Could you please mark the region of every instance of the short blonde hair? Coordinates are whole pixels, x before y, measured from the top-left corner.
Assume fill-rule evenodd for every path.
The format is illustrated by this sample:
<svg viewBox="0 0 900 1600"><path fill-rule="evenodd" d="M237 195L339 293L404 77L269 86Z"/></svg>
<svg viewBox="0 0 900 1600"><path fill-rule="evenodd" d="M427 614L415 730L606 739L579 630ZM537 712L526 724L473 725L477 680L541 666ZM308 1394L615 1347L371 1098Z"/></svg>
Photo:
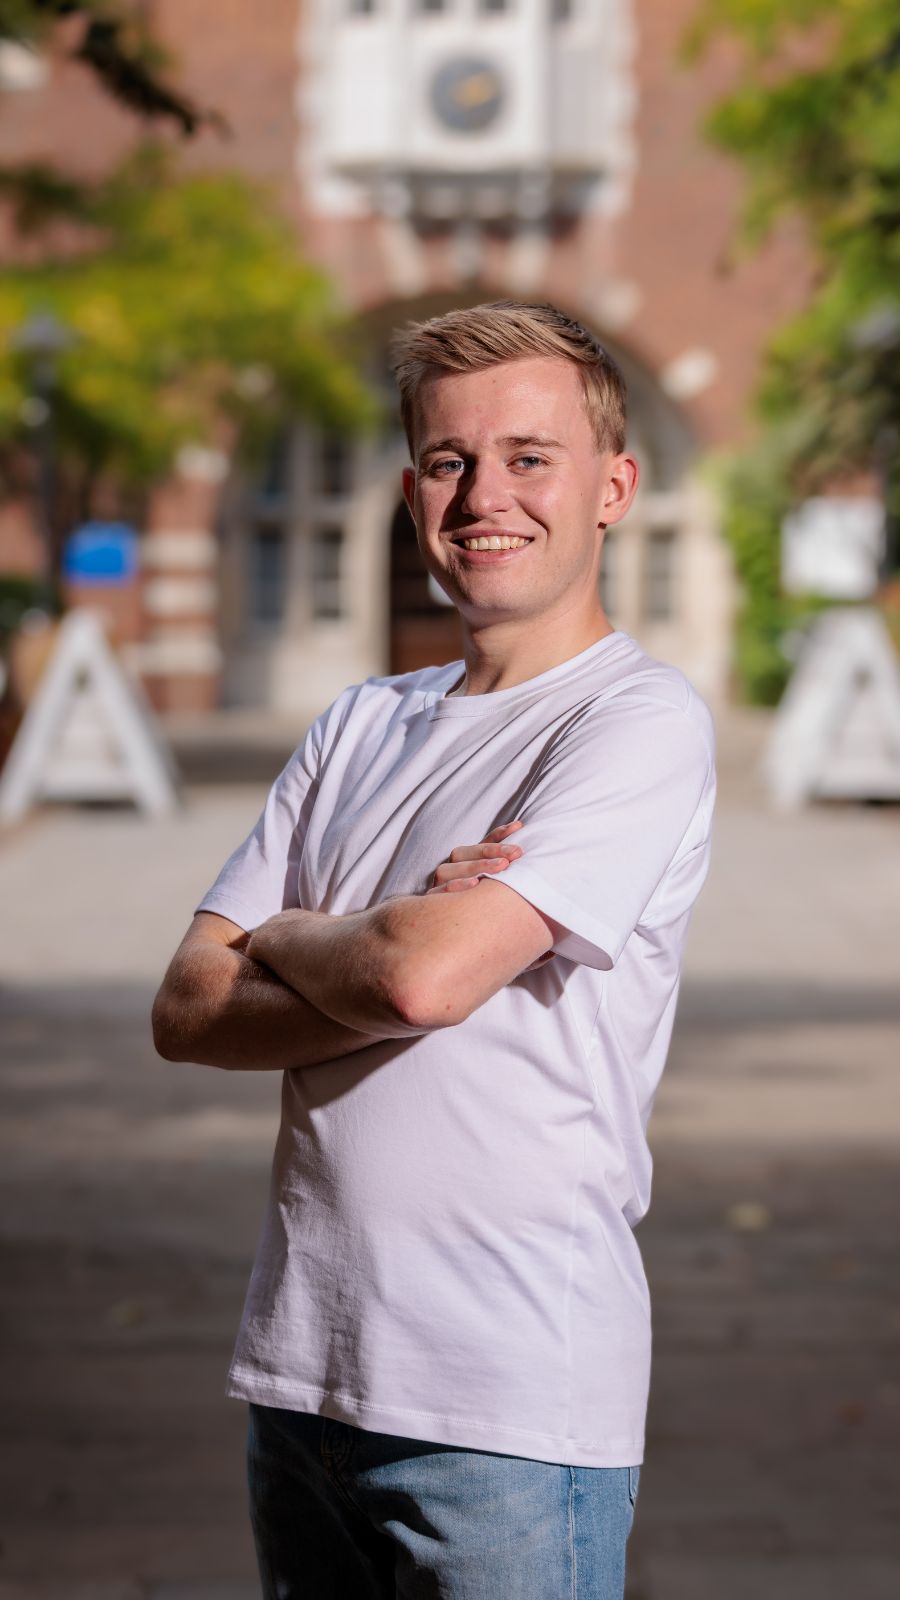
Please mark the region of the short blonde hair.
<svg viewBox="0 0 900 1600"><path fill-rule="evenodd" d="M413 454L415 405L422 382L437 373L475 371L518 358L540 356L560 357L576 365L583 386L586 410L599 451L622 452L626 444L626 384L621 370L600 342L583 326L552 305L502 300L456 310L409 325L392 339L392 368L400 393L401 419Z"/></svg>

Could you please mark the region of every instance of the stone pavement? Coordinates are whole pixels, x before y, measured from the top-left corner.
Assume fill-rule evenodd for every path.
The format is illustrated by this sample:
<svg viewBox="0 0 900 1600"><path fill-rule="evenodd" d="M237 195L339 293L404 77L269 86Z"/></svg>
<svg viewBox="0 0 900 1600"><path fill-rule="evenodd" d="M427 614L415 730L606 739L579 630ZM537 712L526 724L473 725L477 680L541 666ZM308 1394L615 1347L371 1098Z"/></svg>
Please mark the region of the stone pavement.
<svg viewBox="0 0 900 1600"><path fill-rule="evenodd" d="M767 716L732 712L720 727L721 795L713 870L695 914L675 1039L651 1129L656 1165L654 1204L639 1232L653 1294L655 1354L647 1455L630 1555L629 1600L892 1600L900 1593L900 1047L900 809L827 806L791 818L769 814L753 775ZM0 843L3 1068L0 1167L3 1341L0 1483L0 1600L249 1600L259 1594L243 1501L243 1408L221 1396L265 1192L277 1111L278 1077L173 1065L154 1057L147 1019L154 989L198 895L256 815L262 795L255 766L253 784L195 785L180 816L148 825L126 810L46 810Z"/></svg>

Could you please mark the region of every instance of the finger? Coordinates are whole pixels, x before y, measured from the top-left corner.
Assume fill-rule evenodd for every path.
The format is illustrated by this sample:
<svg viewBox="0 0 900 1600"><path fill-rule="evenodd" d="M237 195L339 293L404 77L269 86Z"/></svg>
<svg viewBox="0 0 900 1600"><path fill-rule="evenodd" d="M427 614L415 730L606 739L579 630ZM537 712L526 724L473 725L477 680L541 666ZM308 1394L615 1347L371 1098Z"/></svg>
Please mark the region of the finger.
<svg viewBox="0 0 900 1600"><path fill-rule="evenodd" d="M521 819L517 819L507 824L499 826L486 835L486 839L490 841L499 841L510 831L524 825Z"/></svg>
<svg viewBox="0 0 900 1600"><path fill-rule="evenodd" d="M450 880L445 883L438 884L426 891L426 894L447 893L463 890L476 886L480 880L478 877L462 877Z"/></svg>
<svg viewBox="0 0 900 1600"><path fill-rule="evenodd" d="M434 874L435 881L441 883L471 875L471 862L461 862L455 863L451 861L439 865ZM509 863L505 855L498 858L486 861L480 864L479 870L494 872L503 870Z"/></svg>
<svg viewBox="0 0 900 1600"><path fill-rule="evenodd" d="M482 842L475 845L458 846L452 850L448 859L455 863L486 859L508 855L513 850L520 852L521 848L511 843L492 843Z"/></svg>

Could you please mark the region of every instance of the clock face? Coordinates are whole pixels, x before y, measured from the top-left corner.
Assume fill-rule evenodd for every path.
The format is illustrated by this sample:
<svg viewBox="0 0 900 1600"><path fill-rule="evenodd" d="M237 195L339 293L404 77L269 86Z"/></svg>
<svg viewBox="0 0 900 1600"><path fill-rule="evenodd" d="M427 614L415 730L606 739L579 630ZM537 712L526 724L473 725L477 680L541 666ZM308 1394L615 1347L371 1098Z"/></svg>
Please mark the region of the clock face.
<svg viewBox="0 0 900 1600"><path fill-rule="evenodd" d="M499 114L504 98L503 83L495 66L486 58L466 56L451 59L438 69L432 81L430 93L432 106L439 120L452 131L468 133L479 132L489 127Z"/></svg>

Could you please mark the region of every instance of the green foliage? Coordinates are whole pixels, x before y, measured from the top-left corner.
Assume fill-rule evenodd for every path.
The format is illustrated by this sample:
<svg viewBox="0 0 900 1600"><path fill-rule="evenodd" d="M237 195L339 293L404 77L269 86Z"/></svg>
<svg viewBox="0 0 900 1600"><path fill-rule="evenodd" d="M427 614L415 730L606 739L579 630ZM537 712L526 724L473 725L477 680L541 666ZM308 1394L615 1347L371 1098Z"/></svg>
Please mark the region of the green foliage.
<svg viewBox="0 0 900 1600"><path fill-rule="evenodd" d="M172 80L170 59L151 30L141 10L123 0L0 0L0 38L36 51L65 48L68 55L92 73L99 88L144 121L172 123L187 137L205 125L227 132L227 124L218 112L199 108ZM24 235L35 234L56 218L82 222L94 199L93 187L43 159L0 164L0 198L10 204L16 228Z"/></svg>
<svg viewBox="0 0 900 1600"><path fill-rule="evenodd" d="M748 696L767 698L773 691L779 630L789 624L798 604L779 594L776 560L781 514L800 499L845 475L875 469L886 483L890 527L900 518L900 474L897 459L900 417L900 8L896 0L705 0L682 42L682 59L694 61L717 34L730 34L746 47L740 87L709 111L704 128L710 140L742 162L750 182L734 252L737 257L757 247L782 216L802 217L818 270L808 309L776 331L766 350L755 406L761 429L760 442L726 479L726 528L744 584L744 608L737 633L738 668ZM778 495L772 498L772 457L777 458ZM800 611L821 604L812 598Z"/></svg>
<svg viewBox="0 0 900 1600"><path fill-rule="evenodd" d="M46 600L42 580L24 575L14 574L0 574L0 660L5 653L9 641L18 629L23 615L31 608L40 606Z"/></svg>
<svg viewBox="0 0 900 1600"><path fill-rule="evenodd" d="M0 281L0 488L16 481L28 442L28 398L35 376L28 357L14 349L14 336L27 317L50 311L75 337L57 362L52 403L57 489L50 511L54 544L71 519L92 514L94 497L134 509L143 488L168 469L181 444L235 438L245 450L260 449L287 413L307 414L338 428L362 425L375 417L375 400L362 385L325 277L302 262L296 238L270 195L237 175L178 176L172 151L145 143L106 180L86 183L45 159L0 167L0 197L31 249ZM92 72L99 86L142 120L168 121L189 136L203 123L225 127L218 114L200 110L170 77L171 64L145 17L129 0L0 0L0 38L65 51Z"/></svg>
<svg viewBox="0 0 900 1600"><path fill-rule="evenodd" d="M145 147L91 195L83 216L90 227L81 250L7 271L0 285L0 460L23 445L22 406L30 383L26 360L10 350L10 336L30 313L48 308L76 334L76 342L60 359L54 412L61 460L66 473L92 481L104 475L138 487L166 470L180 444L217 437L224 419L245 442L260 441L286 412L310 413L335 426L363 425L374 413L373 403L356 375L325 278L300 260L295 236L264 192L235 174L177 178L162 151Z"/></svg>
<svg viewBox="0 0 900 1600"><path fill-rule="evenodd" d="M61 22L66 24L71 58L85 64L105 91L143 118L167 119L175 122L185 134L192 134L204 123L225 126L218 113L202 110L168 80L169 60L140 11L125 0L0 0L0 37L38 49L46 44Z"/></svg>
<svg viewBox="0 0 900 1600"><path fill-rule="evenodd" d="M704 0L683 36L681 47L682 60L694 62L716 35L726 32L737 34L747 46L757 61L770 58L780 45L787 31L804 31L834 10L834 0Z"/></svg>
<svg viewBox="0 0 900 1600"><path fill-rule="evenodd" d="M781 580L781 523L795 502L784 456L767 447L719 455L707 463L708 473L723 507L723 535L729 545L744 598L736 623L734 644L735 660L743 693L752 704L776 705L791 673L791 643L805 624L829 602L816 596L798 597L784 593Z"/></svg>
<svg viewBox="0 0 900 1600"><path fill-rule="evenodd" d="M93 200L91 187L75 180L43 161L28 161L11 168L0 167L0 199L10 203L17 232L23 236L35 236L45 229L51 219L63 218L80 223L89 219Z"/></svg>

